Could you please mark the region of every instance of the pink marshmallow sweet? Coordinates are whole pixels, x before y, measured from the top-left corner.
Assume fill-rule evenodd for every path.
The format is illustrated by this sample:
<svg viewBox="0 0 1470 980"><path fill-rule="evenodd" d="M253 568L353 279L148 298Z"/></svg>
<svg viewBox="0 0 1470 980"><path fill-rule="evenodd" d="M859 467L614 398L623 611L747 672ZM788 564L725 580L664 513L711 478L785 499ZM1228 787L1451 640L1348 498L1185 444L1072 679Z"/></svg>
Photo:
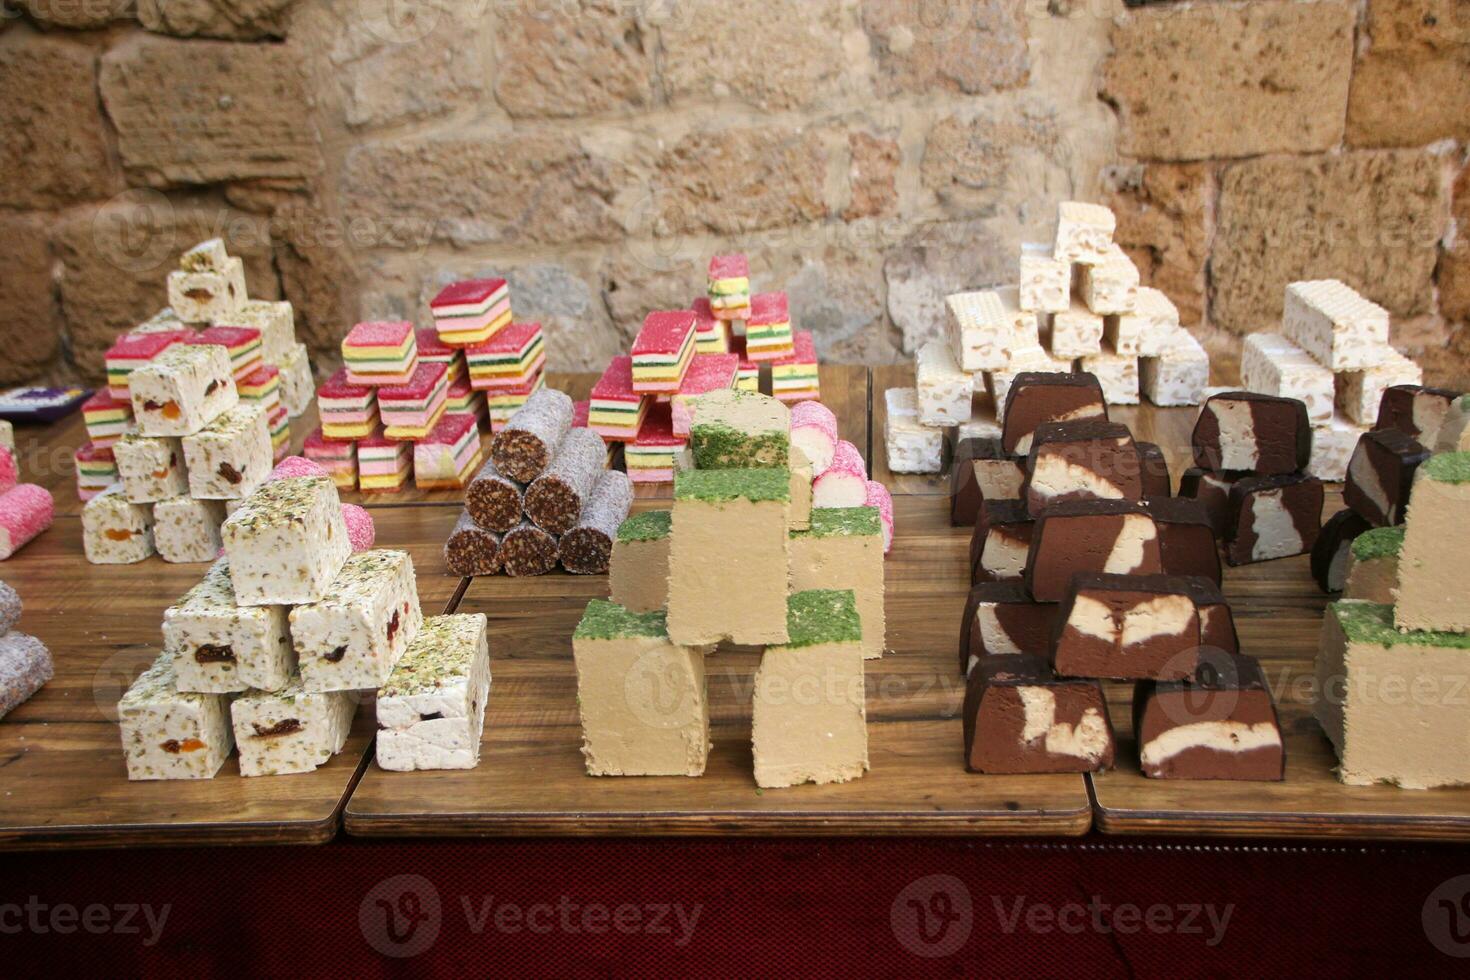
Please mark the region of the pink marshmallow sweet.
<svg viewBox="0 0 1470 980"><path fill-rule="evenodd" d="M814 477L819 476L831 465L838 440L837 420L835 414L820 402L808 400L800 402L791 407L791 442L799 447L812 465Z"/></svg>
<svg viewBox="0 0 1470 980"><path fill-rule="evenodd" d="M362 552L372 548L375 541L375 525L373 519L367 510L355 504L342 504L341 511L354 552Z"/></svg>
<svg viewBox="0 0 1470 980"><path fill-rule="evenodd" d="M278 480L301 477L318 476L325 477L330 475L327 470L318 463L303 456L289 456L279 462L267 478L267 482Z"/></svg>
<svg viewBox="0 0 1470 980"><path fill-rule="evenodd" d="M18 479L18 468L15 455L9 448L0 445L0 494L16 487Z"/></svg>
<svg viewBox="0 0 1470 980"><path fill-rule="evenodd" d="M884 548L885 555L891 551L894 529L893 504L891 494L884 485L876 481L869 480L866 484L866 495L865 506L878 508L883 528Z"/></svg>
<svg viewBox="0 0 1470 980"><path fill-rule="evenodd" d="M861 454L853 444L844 440L838 440L831 463L814 481L812 502L814 507L835 508L864 506L867 498L867 470Z"/></svg>
<svg viewBox="0 0 1470 980"><path fill-rule="evenodd" d="M41 487L30 484L21 484L0 495L0 560L8 559L24 546L51 526L54 518L54 500L50 492Z"/></svg>

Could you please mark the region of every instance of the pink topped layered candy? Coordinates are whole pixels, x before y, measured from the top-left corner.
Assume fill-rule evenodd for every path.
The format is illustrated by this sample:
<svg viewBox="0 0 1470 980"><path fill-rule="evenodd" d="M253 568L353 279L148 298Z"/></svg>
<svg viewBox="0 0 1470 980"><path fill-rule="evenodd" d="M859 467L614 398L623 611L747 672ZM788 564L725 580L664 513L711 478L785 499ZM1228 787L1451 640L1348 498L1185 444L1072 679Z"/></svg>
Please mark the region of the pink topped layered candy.
<svg viewBox="0 0 1470 980"><path fill-rule="evenodd" d="M507 281L501 278L486 278L455 282L443 288L429 304L439 338L446 344L453 347L465 347L485 341L511 321L511 307Z"/></svg>
<svg viewBox="0 0 1470 980"><path fill-rule="evenodd" d="M462 350L445 344L440 338L436 330L432 328L416 328L415 332L418 355L420 362L436 362L447 365L450 383L455 382L464 372L464 358Z"/></svg>
<svg viewBox="0 0 1470 980"><path fill-rule="evenodd" d="M364 492L386 492L400 490L406 481L411 467L412 453L411 443L387 438L379 431L357 442L357 460L360 489Z"/></svg>
<svg viewBox="0 0 1470 980"><path fill-rule="evenodd" d="M229 354L232 373L237 383L253 373L264 364L261 330L253 328L230 326L212 326L199 332L191 342L198 344L212 344L224 347Z"/></svg>
<svg viewBox="0 0 1470 980"><path fill-rule="evenodd" d="M749 263L743 254L713 256L709 264L707 295L714 315L721 320L744 319L749 312L750 302Z"/></svg>
<svg viewBox="0 0 1470 980"><path fill-rule="evenodd" d="M380 386L407 383L412 377L418 363L416 336L412 322L404 321L369 321L355 325L343 341L341 347L349 381L355 384Z"/></svg>
<svg viewBox="0 0 1470 980"><path fill-rule="evenodd" d="M446 414L423 439L414 444L414 469L416 486L421 490L440 489L462 489L482 463L481 444L478 420L472 415Z"/></svg>
<svg viewBox="0 0 1470 980"><path fill-rule="evenodd" d="M352 490L356 488L357 482L356 452L354 442L330 439L324 436L321 428L312 431L306 438L303 445L303 456L325 469L339 490Z"/></svg>
<svg viewBox="0 0 1470 980"><path fill-rule="evenodd" d="M625 445L624 455L628 476L635 482L650 482L657 483L672 482L682 457L687 455L688 438L677 436L673 429L671 404L656 404L650 408L635 440Z"/></svg>
<svg viewBox="0 0 1470 980"><path fill-rule="evenodd" d="M440 363L419 364L408 384L381 387L378 391L379 411L387 438L408 439L420 439L428 434L445 410L448 389L446 365Z"/></svg>
<svg viewBox="0 0 1470 980"><path fill-rule="evenodd" d="M648 314L631 350L633 389L639 393L672 394L676 393L693 356L695 316L691 310L657 311Z"/></svg>
<svg viewBox="0 0 1470 980"><path fill-rule="evenodd" d="M591 391L588 426L609 441L627 441L636 437L648 409L649 397L635 391L633 384L632 358L628 356L616 356Z"/></svg>
<svg viewBox="0 0 1470 980"><path fill-rule="evenodd" d="M699 297L692 302L691 309L695 316L696 332L696 348L698 353L726 353L729 348L729 328L728 323L715 317L708 297Z"/></svg>
<svg viewBox="0 0 1470 980"><path fill-rule="evenodd" d="M345 367L336 373L318 389L317 396L323 432L329 439L355 439L373 433L379 422L376 388L350 383Z"/></svg>
<svg viewBox="0 0 1470 980"><path fill-rule="evenodd" d="M477 389L512 388L523 384L544 366L545 348L542 328L539 322L513 322L501 329L487 341L467 347L464 352L472 385Z"/></svg>

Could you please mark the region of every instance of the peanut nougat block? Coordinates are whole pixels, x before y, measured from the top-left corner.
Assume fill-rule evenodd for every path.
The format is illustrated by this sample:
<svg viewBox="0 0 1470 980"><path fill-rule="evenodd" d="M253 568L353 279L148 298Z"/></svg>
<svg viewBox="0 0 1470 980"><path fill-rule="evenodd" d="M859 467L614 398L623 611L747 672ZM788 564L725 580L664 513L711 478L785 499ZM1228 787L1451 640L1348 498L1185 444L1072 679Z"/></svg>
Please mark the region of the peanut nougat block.
<svg viewBox="0 0 1470 980"><path fill-rule="evenodd" d="M807 590L793 593L789 599L787 642L766 649L755 677L752 719L752 741L755 782L766 789L810 782L820 784L848 781L861 776L869 767L865 707L861 622L851 590Z"/></svg>
<svg viewBox="0 0 1470 980"><path fill-rule="evenodd" d="M173 656L164 651L124 694L117 707L124 756L129 780L192 779L213 778L229 756L233 747L228 695L184 692L177 687Z"/></svg>
<svg viewBox="0 0 1470 980"><path fill-rule="evenodd" d="M478 613L428 617L376 697L378 726L376 756L379 767L396 771L473 768L477 765L491 678L486 616Z"/></svg>
<svg viewBox="0 0 1470 980"><path fill-rule="evenodd" d="M704 773L710 745L704 657L710 648L677 645L668 636L666 616L662 611L639 613L605 600L590 601L572 639L578 682L578 703L583 735L582 750L589 776L670 775L698 776Z"/></svg>

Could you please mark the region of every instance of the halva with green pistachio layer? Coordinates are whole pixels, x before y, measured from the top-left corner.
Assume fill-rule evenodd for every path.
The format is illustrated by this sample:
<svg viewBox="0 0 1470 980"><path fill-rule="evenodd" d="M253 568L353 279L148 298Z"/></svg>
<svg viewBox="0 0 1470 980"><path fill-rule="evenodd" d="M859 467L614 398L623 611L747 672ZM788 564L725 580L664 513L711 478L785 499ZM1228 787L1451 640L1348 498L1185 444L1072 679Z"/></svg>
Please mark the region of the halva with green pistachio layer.
<svg viewBox="0 0 1470 980"><path fill-rule="evenodd" d="M1350 561L1343 593L1343 599L1355 599L1391 605L1398 578L1398 559L1404 538L1404 528L1400 526L1369 529L1354 539L1349 549Z"/></svg>
<svg viewBox="0 0 1470 980"><path fill-rule="evenodd" d="M1400 630L1470 631L1470 577L1465 574L1466 555L1470 555L1470 453L1439 453L1421 464L1416 474L1405 520L1405 539L1399 556L1398 583L1395 591L1394 620Z"/></svg>
<svg viewBox="0 0 1470 980"><path fill-rule="evenodd" d="M669 546L672 517L670 510L651 510L629 516L620 526L613 544L609 572L610 597L613 601L634 612L646 612L665 609L668 597Z"/></svg>
<svg viewBox="0 0 1470 980"><path fill-rule="evenodd" d="M391 771L470 769L478 764L485 712L492 683L486 618L483 614L459 614L427 618L404 655L377 694L377 764Z"/></svg>
<svg viewBox="0 0 1470 980"><path fill-rule="evenodd" d="M844 782L861 776L869 767L865 710L865 693L861 622L852 590L809 590L792 593L788 606L788 643L769 647L763 654L754 683L752 733L755 780L763 788L783 787L806 783Z"/></svg>
<svg viewBox="0 0 1470 980"><path fill-rule="evenodd" d="M228 758L233 747L228 695L181 692L177 686L172 656L164 651L128 690L116 705L124 755L129 780L192 779L212 778Z"/></svg>
<svg viewBox="0 0 1470 980"><path fill-rule="evenodd" d="M343 519L338 491L328 477L303 477L268 482L240 504L222 527L223 544L230 561L231 576L237 602L243 605L293 605L321 600L351 553L351 544Z"/></svg>
<svg viewBox="0 0 1470 980"><path fill-rule="evenodd" d="M790 533L791 588L796 591L814 589L851 589L862 624L862 647L866 660L881 657L884 651L886 632L884 605L884 560L881 518L877 507L815 508L811 511L811 529Z"/></svg>
<svg viewBox="0 0 1470 980"><path fill-rule="evenodd" d="M583 734L582 750L590 776L701 775L705 769L710 743L705 658L708 648L679 646L670 641L663 611L638 613L605 600L591 600L572 639L578 682L578 702Z"/></svg>
<svg viewBox="0 0 1470 980"><path fill-rule="evenodd" d="M175 658L175 673L182 690L223 693L253 690L276 691L288 685L296 668L296 654L292 647L285 606L237 606L227 558L221 558L210 569L203 579L165 612L163 624L164 650Z"/></svg>
<svg viewBox="0 0 1470 980"><path fill-rule="evenodd" d="M287 616L305 690L312 691L361 690L381 686L418 633L423 620L417 593L415 574L410 556L402 551L372 550L351 555L321 601L297 606Z"/></svg>
<svg viewBox="0 0 1470 980"><path fill-rule="evenodd" d="M696 469L785 468L789 465L790 411L783 403L773 397L739 389L722 389L693 398L693 417L690 430L690 442Z"/></svg>
<svg viewBox="0 0 1470 980"><path fill-rule="evenodd" d="M292 677L286 687L276 692L250 691L237 698L231 706L234 736L239 752L239 768L242 776L279 775L314 771L342 750L350 733L359 698L353 692L306 692L298 675Z"/></svg>

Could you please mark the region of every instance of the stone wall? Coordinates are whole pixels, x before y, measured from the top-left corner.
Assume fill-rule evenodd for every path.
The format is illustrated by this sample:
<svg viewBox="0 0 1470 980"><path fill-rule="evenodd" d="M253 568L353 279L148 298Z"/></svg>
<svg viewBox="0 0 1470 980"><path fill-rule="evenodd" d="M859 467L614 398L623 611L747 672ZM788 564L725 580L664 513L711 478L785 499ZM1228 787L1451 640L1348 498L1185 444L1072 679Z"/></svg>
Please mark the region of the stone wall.
<svg viewBox="0 0 1470 980"><path fill-rule="evenodd" d="M1058 199L1107 199L1120 213L1120 239L1216 354L1228 379L1238 335L1274 324L1288 279L1339 275L1394 311L1396 344L1424 358L1435 381L1470 383L1470 247L1455 231L1470 222L1470 1L1351 0L1161 3L1125 10L1119 0L124 0L0 0L0 335L0 381L101 376L101 353L115 334L163 306L163 275L185 246L218 233L245 259L252 293L294 301L302 337L329 360L344 329L362 317L424 317L424 301L446 280L494 270L510 278L516 310L547 325L553 368L597 369L628 341L648 309L686 304L703 286L703 262L716 248L748 251L759 287L784 289L827 360L880 362L906 357L936 325L945 292L1010 279L1019 241L1046 237Z"/></svg>

